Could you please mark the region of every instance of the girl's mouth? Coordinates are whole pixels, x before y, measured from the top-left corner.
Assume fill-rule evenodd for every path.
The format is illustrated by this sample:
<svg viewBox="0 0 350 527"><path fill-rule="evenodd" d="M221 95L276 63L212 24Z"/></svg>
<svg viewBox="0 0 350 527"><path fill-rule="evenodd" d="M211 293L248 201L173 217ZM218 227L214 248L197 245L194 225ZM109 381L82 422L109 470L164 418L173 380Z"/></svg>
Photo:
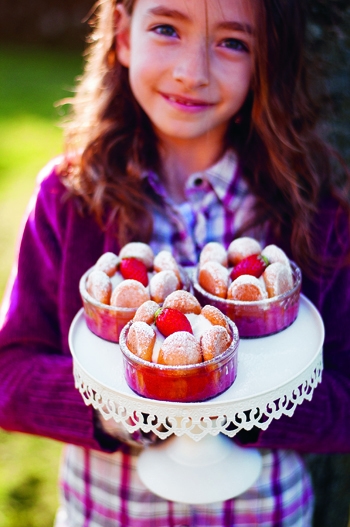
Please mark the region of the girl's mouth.
<svg viewBox="0 0 350 527"><path fill-rule="evenodd" d="M181 96L171 94L161 93L162 97L171 104L176 107L182 109L202 110L207 109L215 105L213 103L202 100L186 98Z"/></svg>

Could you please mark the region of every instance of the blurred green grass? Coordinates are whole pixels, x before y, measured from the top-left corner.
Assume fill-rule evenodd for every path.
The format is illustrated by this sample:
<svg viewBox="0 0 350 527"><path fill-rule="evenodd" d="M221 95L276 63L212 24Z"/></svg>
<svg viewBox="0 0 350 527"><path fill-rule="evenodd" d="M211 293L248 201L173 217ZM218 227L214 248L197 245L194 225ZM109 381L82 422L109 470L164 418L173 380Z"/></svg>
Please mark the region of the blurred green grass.
<svg viewBox="0 0 350 527"><path fill-rule="evenodd" d="M71 95L75 77L81 72L81 59L78 52L46 50L39 48L6 46L0 45L0 255L0 298L2 298L15 254L20 227L27 203L34 188L37 173L51 158L62 151L62 132L59 123L62 116L53 103ZM0 527L51 527L58 502L57 479L62 445L47 439L0 431Z"/></svg>

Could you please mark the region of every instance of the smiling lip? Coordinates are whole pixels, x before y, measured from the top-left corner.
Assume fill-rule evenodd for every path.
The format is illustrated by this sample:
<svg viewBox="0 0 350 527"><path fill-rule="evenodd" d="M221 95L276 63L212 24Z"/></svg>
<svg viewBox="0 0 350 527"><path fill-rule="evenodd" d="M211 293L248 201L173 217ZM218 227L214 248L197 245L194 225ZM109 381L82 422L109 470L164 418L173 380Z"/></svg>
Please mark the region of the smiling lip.
<svg viewBox="0 0 350 527"><path fill-rule="evenodd" d="M161 93L162 97L167 101L173 106L180 109L190 111L199 111L207 109L215 105L213 103L202 100L197 99L193 99L172 94Z"/></svg>

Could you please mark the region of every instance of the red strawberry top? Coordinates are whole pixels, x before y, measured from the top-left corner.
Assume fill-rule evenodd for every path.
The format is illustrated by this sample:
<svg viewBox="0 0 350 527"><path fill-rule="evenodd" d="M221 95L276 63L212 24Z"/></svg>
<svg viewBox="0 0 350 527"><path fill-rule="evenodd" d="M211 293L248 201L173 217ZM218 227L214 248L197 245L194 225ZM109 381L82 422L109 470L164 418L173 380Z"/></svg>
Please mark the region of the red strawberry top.
<svg viewBox="0 0 350 527"><path fill-rule="evenodd" d="M193 334L192 328L190 323L188 319L185 314L180 311L176 309L170 308L161 308L155 312L155 323L157 328L163 336L167 337L172 334L179 331L185 331Z"/></svg>
<svg viewBox="0 0 350 527"><path fill-rule="evenodd" d="M242 275L249 275L254 276L258 278L262 275L269 263L268 259L259 253L258 255L251 255L247 257L242 260L235 266L233 268L230 274L231 281L237 278Z"/></svg>
<svg viewBox="0 0 350 527"><path fill-rule="evenodd" d="M120 272L124 279L133 279L138 281L142 283L146 287L148 284L148 275L146 266L141 260L134 258L125 258L121 260L119 267Z"/></svg>
<svg viewBox="0 0 350 527"><path fill-rule="evenodd" d="M130 242L120 249L119 256L111 252L104 253L97 261L93 269L89 274L86 285L88 294L99 302L108 306L125 308L138 307L145 301L150 299L162 305L167 296L173 291L188 287L188 279L172 255L170 251L164 250L155 255L150 245L140 242ZM139 284L137 297L133 303L131 297L135 297L135 281ZM127 293L130 287L130 294Z"/></svg>
<svg viewBox="0 0 350 527"><path fill-rule="evenodd" d="M220 310L213 306L202 307L192 293L185 291L175 291L166 298L163 308L153 301L149 301L140 306L136 312L132 323L127 334L126 343L129 350L144 360L163 365L170 365L177 366L182 365L195 364L212 359L227 350L231 343L233 337L228 319ZM166 307L168 302L172 307Z"/></svg>
<svg viewBox="0 0 350 527"><path fill-rule="evenodd" d="M257 240L249 237L241 237L232 241L226 252L226 260L223 256L223 248L218 250L215 244L209 242L203 249L200 256L198 271L198 283L204 290L212 295L223 299L245 301L258 301L282 294L292 289L294 284L292 267L288 258L282 249L272 244L263 248Z"/></svg>

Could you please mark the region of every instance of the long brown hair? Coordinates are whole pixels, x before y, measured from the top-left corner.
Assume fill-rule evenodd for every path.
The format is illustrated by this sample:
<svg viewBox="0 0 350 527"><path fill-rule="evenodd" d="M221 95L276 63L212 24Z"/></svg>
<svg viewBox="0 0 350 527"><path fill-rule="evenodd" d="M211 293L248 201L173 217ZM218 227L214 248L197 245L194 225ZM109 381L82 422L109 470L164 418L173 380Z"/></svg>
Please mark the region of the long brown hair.
<svg viewBox="0 0 350 527"><path fill-rule="evenodd" d="M309 91L307 71L304 56L305 22L302 0L254 0L253 5L256 21L255 27L254 72L252 90L240 113L240 125L232 123L227 133L227 143L238 151L241 170L256 198L255 214L248 228L266 223L273 226L275 235L290 237L294 258L304 270L311 270L315 255L312 222L320 201L328 192L339 193L332 181L331 159L334 155L332 149L317 135L316 126L319 112ZM79 84L72 106L72 117L67 128L68 161L62 173L72 193L79 195L103 227L115 219L120 244L133 239L149 241L152 231L152 218L149 211L149 198L144 190L141 175L144 169L160 170L156 136L148 118L135 100L129 85L127 70L118 63L115 52L115 0L99 0L96 7L85 72ZM131 15L135 0L120 0ZM348 210L345 199L342 204Z"/></svg>

